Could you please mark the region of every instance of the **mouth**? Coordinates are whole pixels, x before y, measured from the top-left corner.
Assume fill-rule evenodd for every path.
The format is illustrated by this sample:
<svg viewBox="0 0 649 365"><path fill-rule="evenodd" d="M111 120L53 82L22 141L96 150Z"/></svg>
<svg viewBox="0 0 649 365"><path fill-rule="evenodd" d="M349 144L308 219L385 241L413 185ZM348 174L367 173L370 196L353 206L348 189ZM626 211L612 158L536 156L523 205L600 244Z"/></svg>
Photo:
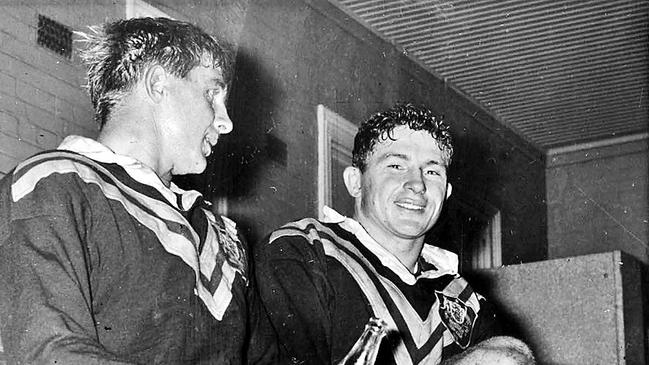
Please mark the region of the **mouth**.
<svg viewBox="0 0 649 365"><path fill-rule="evenodd" d="M207 137L209 136L205 136L202 141L201 148L203 156L206 158L211 154L213 145L215 145L217 141L214 141L214 144L211 143L209 138Z"/></svg>
<svg viewBox="0 0 649 365"><path fill-rule="evenodd" d="M403 200L399 200L395 201L395 204L400 207L407 210L418 212L422 212L425 210L426 206L426 202L422 201L415 201L408 199L401 199Z"/></svg>

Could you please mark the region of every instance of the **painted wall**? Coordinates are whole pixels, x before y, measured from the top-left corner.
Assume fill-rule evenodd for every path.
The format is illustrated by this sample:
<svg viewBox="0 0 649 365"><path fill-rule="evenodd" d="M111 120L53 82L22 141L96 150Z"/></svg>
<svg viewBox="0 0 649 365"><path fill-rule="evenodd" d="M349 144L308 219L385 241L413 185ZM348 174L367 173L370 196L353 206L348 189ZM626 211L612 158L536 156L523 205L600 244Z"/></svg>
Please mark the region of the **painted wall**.
<svg viewBox="0 0 649 365"><path fill-rule="evenodd" d="M66 1L3 1L0 5L0 178L20 161L38 152L56 147L65 136L75 134L96 138L97 129L89 99L82 85L85 85L85 72L76 53L69 59L37 44L38 14L43 15L64 25L73 31L88 31L87 26L101 24L105 21L123 18L126 13L126 0L108 2L100 0L86 0L73 3ZM185 1L180 9L175 1L149 2L173 18L192 21L213 34L220 34L231 42L237 38L246 1L221 2L217 11L214 5L206 5L199 1Z"/></svg>
<svg viewBox="0 0 649 365"><path fill-rule="evenodd" d="M499 125L490 114L444 81L428 72L388 43L350 19L340 10L324 0L269 0L249 4L238 44L237 73L231 96L231 112L235 125L235 135L224 138L228 157L226 185L231 185L229 214L245 227L249 238L255 241L288 220L317 215L316 178L317 170L316 105L323 104L357 125L373 113L400 101L411 101L429 106L453 124L458 152L453 172L454 194L452 198L473 201L478 205L488 204L501 210L503 218L503 263L512 263L540 260L546 258L544 159L520 138Z"/></svg>
<svg viewBox="0 0 649 365"><path fill-rule="evenodd" d="M547 178L548 226L548 257L555 258L617 250L625 251L644 263L649 262L649 177L649 140L645 137L613 145L606 145L558 154L548 159Z"/></svg>
<svg viewBox="0 0 649 365"><path fill-rule="evenodd" d="M251 241L256 241L273 229L289 220L316 215L316 105L323 104L354 123L360 122L376 111L390 106L399 101L411 101L429 106L452 123L458 149L452 180L455 187L449 205L461 200L496 207L502 214L504 264L540 260L547 256L545 209L544 158L516 135L499 125L491 115L452 86L430 73L391 45L355 22L326 0L268 0L261 2L235 1L208 2L195 0L179 6L171 0L149 2L172 17L197 23L211 33L223 35L236 49L237 68L228 105L235 127L234 132L222 138L205 174L179 179L179 184L195 186L211 198L228 196L228 213L238 221ZM90 0L70 6L64 1L33 4L19 0L0 7L0 176L31 154L54 147L68 134L80 134L92 137L97 133L88 99L83 89L83 71L76 57L67 60L35 44L37 14L43 14L76 30L125 15L125 0L110 3Z"/></svg>
<svg viewBox="0 0 649 365"><path fill-rule="evenodd" d="M78 134L92 137L97 135L88 97L80 86L84 84L83 73L77 58L67 59L50 50L38 45L36 40L37 36L38 13L77 30L82 28L81 20L85 21L92 20L99 22L114 13L113 6L108 7L92 4L81 7L54 5L45 6L43 2L19 2L3 2L0 6L0 176L3 176L20 161L33 154L57 146L67 134Z"/></svg>

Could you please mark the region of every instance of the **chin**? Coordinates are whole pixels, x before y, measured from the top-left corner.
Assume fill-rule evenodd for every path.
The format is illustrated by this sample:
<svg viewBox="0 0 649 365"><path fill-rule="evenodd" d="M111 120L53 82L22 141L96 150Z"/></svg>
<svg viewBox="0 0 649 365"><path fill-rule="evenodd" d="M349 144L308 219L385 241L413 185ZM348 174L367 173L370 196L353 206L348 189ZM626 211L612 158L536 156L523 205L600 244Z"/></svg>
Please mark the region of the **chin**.
<svg viewBox="0 0 649 365"><path fill-rule="evenodd" d="M191 164L189 163L185 163L184 167L191 166L190 168L185 168L174 172L173 175L175 176L180 175L199 174L205 171L207 165L205 160L201 161L203 162Z"/></svg>
<svg viewBox="0 0 649 365"><path fill-rule="evenodd" d="M401 223L400 228L401 233L405 236L412 237L418 237L426 234L427 230L425 225L415 223L406 221Z"/></svg>

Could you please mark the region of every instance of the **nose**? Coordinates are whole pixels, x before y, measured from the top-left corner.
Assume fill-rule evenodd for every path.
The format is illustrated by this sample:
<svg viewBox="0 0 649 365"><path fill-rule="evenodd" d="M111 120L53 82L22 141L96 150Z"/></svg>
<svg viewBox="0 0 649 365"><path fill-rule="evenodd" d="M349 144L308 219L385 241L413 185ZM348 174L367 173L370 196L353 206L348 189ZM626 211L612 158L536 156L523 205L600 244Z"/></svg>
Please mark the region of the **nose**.
<svg viewBox="0 0 649 365"><path fill-rule="evenodd" d="M233 129L233 124L227 112L224 108L222 113L215 115L213 126L217 130L219 134L225 134L230 133Z"/></svg>
<svg viewBox="0 0 649 365"><path fill-rule="evenodd" d="M233 129L233 124L228 114L227 110L225 106L224 98L214 98L213 103L214 117L213 126L219 134L225 134L230 133Z"/></svg>
<svg viewBox="0 0 649 365"><path fill-rule="evenodd" d="M417 194L423 194L426 190L426 186L422 170L418 169L408 175L407 179L405 183L405 187L410 190Z"/></svg>

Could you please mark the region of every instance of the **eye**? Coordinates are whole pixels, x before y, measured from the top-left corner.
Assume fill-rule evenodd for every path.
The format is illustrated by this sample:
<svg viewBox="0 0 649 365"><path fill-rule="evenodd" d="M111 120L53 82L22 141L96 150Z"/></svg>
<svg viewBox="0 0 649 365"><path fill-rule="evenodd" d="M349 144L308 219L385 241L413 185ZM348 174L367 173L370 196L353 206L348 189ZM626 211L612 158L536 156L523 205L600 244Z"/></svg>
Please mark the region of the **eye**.
<svg viewBox="0 0 649 365"><path fill-rule="evenodd" d="M218 84L218 85L209 88L206 92L206 97L211 103L220 94L225 92L225 85Z"/></svg>
<svg viewBox="0 0 649 365"><path fill-rule="evenodd" d="M403 170L405 168L401 165L397 164L389 164L387 167L391 169L399 170Z"/></svg>
<svg viewBox="0 0 649 365"><path fill-rule="evenodd" d="M206 91L206 95L207 99L211 102L217 96L220 91L220 89L216 88L211 88Z"/></svg>
<svg viewBox="0 0 649 365"><path fill-rule="evenodd" d="M432 169L428 169L430 170L424 170L424 174L428 176L441 176L441 172L438 170Z"/></svg>

